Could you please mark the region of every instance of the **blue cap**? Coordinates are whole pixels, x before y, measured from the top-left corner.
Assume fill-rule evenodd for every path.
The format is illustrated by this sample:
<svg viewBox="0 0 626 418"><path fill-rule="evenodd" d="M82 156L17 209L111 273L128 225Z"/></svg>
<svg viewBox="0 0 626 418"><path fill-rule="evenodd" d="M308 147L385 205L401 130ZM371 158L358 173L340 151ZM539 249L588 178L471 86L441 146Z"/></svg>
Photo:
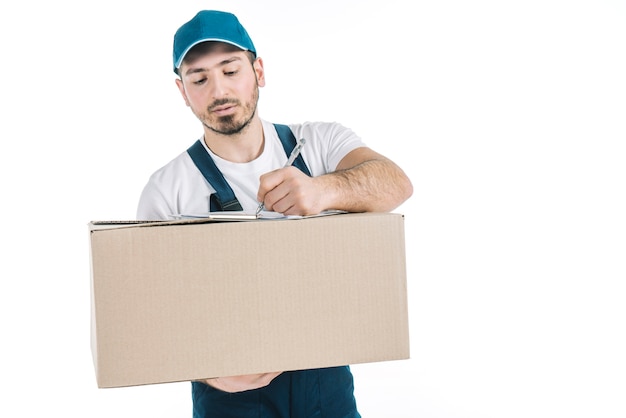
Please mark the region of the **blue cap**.
<svg viewBox="0 0 626 418"><path fill-rule="evenodd" d="M177 73L185 56L192 47L202 42L211 41L225 42L233 45L241 49L251 51L256 57L256 51L252 41L244 27L240 23L236 16L230 13L219 11L209 10L205 10L197 13L195 17L179 28L175 34L174 39L173 52L174 72Z"/></svg>

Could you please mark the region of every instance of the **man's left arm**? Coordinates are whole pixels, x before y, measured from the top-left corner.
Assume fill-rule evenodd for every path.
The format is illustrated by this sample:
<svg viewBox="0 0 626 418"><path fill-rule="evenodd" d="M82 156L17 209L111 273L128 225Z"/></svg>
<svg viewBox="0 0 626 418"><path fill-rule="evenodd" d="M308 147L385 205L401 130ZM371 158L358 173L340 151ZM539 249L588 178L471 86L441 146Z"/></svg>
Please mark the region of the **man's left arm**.
<svg viewBox="0 0 626 418"><path fill-rule="evenodd" d="M351 212L387 212L393 210L405 201L412 195L413 189L411 182L402 169L389 159L366 147L360 147L347 154L338 165L336 171L316 178L321 184L319 188L325 190L324 195L326 209L339 209Z"/></svg>
<svg viewBox="0 0 626 418"><path fill-rule="evenodd" d="M264 174L261 178L261 185L258 196L259 201L263 201L268 209L288 215L309 215L332 209L344 210L350 212L388 212L399 206L412 195L413 189L411 182L402 169L390 160L367 147L359 147L348 153L339 163L334 172L315 177L309 177L294 167L283 168Z"/></svg>

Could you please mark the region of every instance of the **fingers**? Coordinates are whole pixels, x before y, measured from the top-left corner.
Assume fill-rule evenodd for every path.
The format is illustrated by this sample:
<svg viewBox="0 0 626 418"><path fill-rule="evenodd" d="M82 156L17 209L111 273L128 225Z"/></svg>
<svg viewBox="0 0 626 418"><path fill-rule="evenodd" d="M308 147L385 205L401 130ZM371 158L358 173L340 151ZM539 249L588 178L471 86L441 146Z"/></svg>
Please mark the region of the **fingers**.
<svg viewBox="0 0 626 418"><path fill-rule="evenodd" d="M310 178L295 167L286 167L264 174L260 179L260 185L257 197L259 202L263 202L267 210L278 212L291 215L298 215L307 214L307 198L312 192Z"/></svg>
<svg viewBox="0 0 626 418"><path fill-rule="evenodd" d="M231 393L239 392L256 389L269 385L274 378L281 374L281 372L272 372L270 373L266 373L250 375L235 376L207 379L202 381L202 382L219 390Z"/></svg>
<svg viewBox="0 0 626 418"><path fill-rule="evenodd" d="M268 202L266 202L266 197L267 193L271 191L280 184L281 184L283 180L283 176L280 175L280 171L284 169L279 169L263 174L260 178L260 182L259 189L257 195L257 200L264 203L269 210Z"/></svg>

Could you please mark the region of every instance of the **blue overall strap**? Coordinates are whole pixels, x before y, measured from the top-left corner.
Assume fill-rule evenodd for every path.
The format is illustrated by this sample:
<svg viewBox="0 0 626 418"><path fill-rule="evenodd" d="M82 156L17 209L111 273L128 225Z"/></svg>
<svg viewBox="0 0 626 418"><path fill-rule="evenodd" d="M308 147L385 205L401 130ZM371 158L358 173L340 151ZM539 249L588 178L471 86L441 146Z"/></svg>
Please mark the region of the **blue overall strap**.
<svg viewBox="0 0 626 418"><path fill-rule="evenodd" d="M210 196L210 211L242 211L242 208L234 193L222 174L216 166L215 163L203 146L201 140L197 140L187 151L195 164L209 183L217 191Z"/></svg>
<svg viewBox="0 0 626 418"><path fill-rule="evenodd" d="M240 204L231 188L211 157L205 149L201 140L197 140L187 151L197 167L216 192L210 196L210 211L242 211L243 209ZM276 130L282 145L287 155L290 155L293 149L296 145L297 141L290 128L286 125L274 124ZM309 176L311 175L309 170L300 154L292 164Z"/></svg>
<svg viewBox="0 0 626 418"><path fill-rule="evenodd" d="M287 156L289 156L296 145L297 141L290 128L287 125L275 124L274 125L280 139ZM309 176L311 176L307 166L302 157L301 153L296 159L293 164L295 166L301 170L301 171Z"/></svg>

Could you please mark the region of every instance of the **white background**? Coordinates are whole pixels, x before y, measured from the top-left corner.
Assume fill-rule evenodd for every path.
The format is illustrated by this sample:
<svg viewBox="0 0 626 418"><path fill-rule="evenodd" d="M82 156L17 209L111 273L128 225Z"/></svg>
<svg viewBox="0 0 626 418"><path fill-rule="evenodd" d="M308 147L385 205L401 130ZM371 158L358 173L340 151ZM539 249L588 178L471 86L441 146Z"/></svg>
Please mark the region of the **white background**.
<svg viewBox="0 0 626 418"><path fill-rule="evenodd" d="M191 417L189 383L97 390L89 345L89 276L87 224L90 220L134 219L138 196L149 175L191 144L201 133L200 126L179 96L171 69L171 44L174 31L203 7L235 11L248 30L265 62L267 85L261 92L260 115L269 121L285 123L313 120L338 121L358 132L370 146L404 166L415 186L414 197L397 210L406 215L411 341L411 360L354 366L357 398L363 417L485 418L520 417L626 417L625 295L626 207L626 3L617 0L435 1L130 1L82 2L37 0L5 2L0 7L1 76L0 171L2 261L0 265L0 417Z"/></svg>

